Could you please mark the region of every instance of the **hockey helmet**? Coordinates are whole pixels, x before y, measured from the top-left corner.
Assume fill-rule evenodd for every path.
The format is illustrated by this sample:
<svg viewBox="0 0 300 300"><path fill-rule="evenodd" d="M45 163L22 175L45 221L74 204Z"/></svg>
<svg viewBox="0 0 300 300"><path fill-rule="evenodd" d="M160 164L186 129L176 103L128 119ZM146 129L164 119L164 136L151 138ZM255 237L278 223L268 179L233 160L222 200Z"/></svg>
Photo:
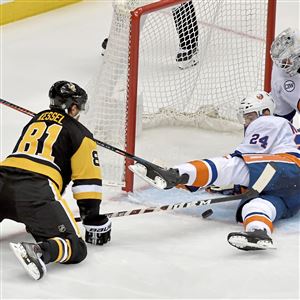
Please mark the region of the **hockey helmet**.
<svg viewBox="0 0 300 300"><path fill-rule="evenodd" d="M53 109L53 108L65 110L70 108L75 103L80 111L84 111L88 96L84 89L74 83L67 81L58 81L53 84L49 91L50 104L50 108Z"/></svg>
<svg viewBox="0 0 300 300"><path fill-rule="evenodd" d="M275 105L273 98L266 92L264 91L257 91L250 94L245 98L241 101L238 110L238 120L243 124L245 120L244 119L244 115L252 112L256 112L257 116L257 117L262 116L265 110L268 109L270 113L270 115L274 115Z"/></svg>
<svg viewBox="0 0 300 300"><path fill-rule="evenodd" d="M272 43L270 52L273 62L291 76L294 76L298 72L300 72L300 32L296 29L288 28L279 34Z"/></svg>

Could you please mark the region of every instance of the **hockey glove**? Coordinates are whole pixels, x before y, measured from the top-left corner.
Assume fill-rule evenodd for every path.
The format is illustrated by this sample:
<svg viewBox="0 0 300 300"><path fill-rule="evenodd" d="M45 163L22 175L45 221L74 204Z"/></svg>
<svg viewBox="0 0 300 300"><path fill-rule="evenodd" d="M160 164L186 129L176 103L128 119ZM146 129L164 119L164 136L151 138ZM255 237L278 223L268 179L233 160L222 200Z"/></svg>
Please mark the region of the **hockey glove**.
<svg viewBox="0 0 300 300"><path fill-rule="evenodd" d="M206 188L206 192L213 193L217 193L225 195L237 195L242 193L245 192L246 187L244 187L240 185L230 185L218 187L219 186L210 185L212 186L210 186Z"/></svg>
<svg viewBox="0 0 300 300"><path fill-rule="evenodd" d="M83 223L84 226L86 231L85 234L85 241L88 243L96 245L102 245L108 242L111 238L111 226L112 224L110 219L108 219L106 215L91 215L93 216L88 216L84 218Z"/></svg>
<svg viewBox="0 0 300 300"><path fill-rule="evenodd" d="M178 169L169 168L171 169L165 169L153 164L145 165L137 163L128 167L135 174L150 184L157 188L162 189L169 189L174 187L180 184L185 184L188 182L189 176L186 174L179 175Z"/></svg>

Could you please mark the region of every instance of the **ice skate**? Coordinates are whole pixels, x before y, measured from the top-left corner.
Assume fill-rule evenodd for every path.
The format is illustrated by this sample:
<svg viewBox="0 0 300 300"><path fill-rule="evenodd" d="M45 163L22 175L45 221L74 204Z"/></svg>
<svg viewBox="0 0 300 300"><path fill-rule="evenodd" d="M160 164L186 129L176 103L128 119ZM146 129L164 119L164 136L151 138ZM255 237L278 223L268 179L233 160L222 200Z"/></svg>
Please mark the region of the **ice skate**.
<svg viewBox="0 0 300 300"><path fill-rule="evenodd" d="M104 56L106 49L107 48L108 38L105 38L102 43L101 46L101 55Z"/></svg>
<svg viewBox="0 0 300 300"><path fill-rule="evenodd" d="M42 253L41 249L38 244L22 242L23 243L10 243L10 247L19 261L31 277L37 280L41 279L46 272L46 267L45 263L41 260Z"/></svg>
<svg viewBox="0 0 300 300"><path fill-rule="evenodd" d="M261 230L257 229L256 230L247 232L233 232L228 235L227 239L230 245L231 245L241 250L255 250L276 249L274 248L272 239L270 238L265 230Z"/></svg>
<svg viewBox="0 0 300 300"><path fill-rule="evenodd" d="M197 48L189 49L184 49L180 48L177 54L176 61L177 63L179 68L183 70L189 68L198 64L198 59L196 56L198 52L198 50Z"/></svg>

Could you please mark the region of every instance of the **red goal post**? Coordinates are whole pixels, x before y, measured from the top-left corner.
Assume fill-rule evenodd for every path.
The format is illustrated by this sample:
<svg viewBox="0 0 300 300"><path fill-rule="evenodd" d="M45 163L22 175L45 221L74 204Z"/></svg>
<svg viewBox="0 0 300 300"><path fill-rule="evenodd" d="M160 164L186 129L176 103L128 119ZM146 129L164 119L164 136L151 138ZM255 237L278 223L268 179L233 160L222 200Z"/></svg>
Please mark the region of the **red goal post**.
<svg viewBox="0 0 300 300"><path fill-rule="evenodd" d="M127 96L128 104L127 124L126 146L127 144L126 151L127 152L134 154L135 152L136 124L137 104L138 71L139 55L140 22L141 16L159 10L182 3L186 2L186 0L164 0L153 3L137 8L131 12L130 44L129 47L129 65L132 66L129 70L128 75L128 92ZM130 193L133 189L133 181L134 177L128 167L129 165L133 164L133 161L127 158L125 160L125 191Z"/></svg>
<svg viewBox="0 0 300 300"><path fill-rule="evenodd" d="M132 0L116 0L114 6L114 14L107 48L100 73L92 85L91 98L92 113L89 117L89 125L97 138L134 155L137 123L146 121L146 128L153 121L157 126L169 120L172 125L179 123L202 127L206 119L217 121L217 126L235 122L233 112L239 99L252 90L263 89L270 92L270 80L272 64L269 52L270 46L274 38L276 9L276 0L249 1L245 0L228 1L224 0L213 1L209 0L170 0L150 1L143 5L147 1ZM133 190L133 176L127 167L133 162L128 159L118 162L121 171L111 165L118 160L113 153L110 158L103 157L104 178L119 172L123 174L116 181L120 182L126 192ZM183 41L189 47L193 42L184 41L183 32L190 34L190 40L194 39L197 31L197 51L195 55L197 63L185 69L178 69L178 53L184 46ZM195 12L197 26L188 18ZM180 102L189 96L193 99L188 104ZM105 166L109 161L111 171L105 171ZM114 183L114 179L109 179L109 183ZM189 29L185 28L187 21ZM154 75L148 75L151 71ZM205 89L206 94L201 93ZM181 92L186 88L185 93Z"/></svg>

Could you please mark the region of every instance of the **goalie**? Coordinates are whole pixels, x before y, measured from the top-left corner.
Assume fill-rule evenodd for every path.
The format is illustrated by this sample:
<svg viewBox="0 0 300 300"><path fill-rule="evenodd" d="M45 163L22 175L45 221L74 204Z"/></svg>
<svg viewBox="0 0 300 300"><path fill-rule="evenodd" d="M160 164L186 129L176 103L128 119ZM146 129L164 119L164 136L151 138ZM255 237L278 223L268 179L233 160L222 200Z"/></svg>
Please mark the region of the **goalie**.
<svg viewBox="0 0 300 300"><path fill-rule="evenodd" d="M300 113L300 39L300 33L298 29L294 29L288 28L278 35L271 45L271 56L274 63L272 71L271 92L276 104L275 115L283 117L292 122L296 112Z"/></svg>
<svg viewBox="0 0 300 300"><path fill-rule="evenodd" d="M162 189L185 186L188 190L213 185L222 186L230 184L236 184L248 187L252 187L264 169L267 163L272 163L276 170L275 175L258 197L250 200L241 200L236 213L236 220L243 223L245 231L241 232L233 232L228 235L227 239L230 245L242 250L255 250L273 248L271 235L274 222L280 219L288 218L296 214L300 208L300 151L294 141L298 131L286 119L273 116L274 108L274 101L265 91L258 91L248 96L240 102L238 118L245 126L245 136L242 142L231 155L188 162L176 166L170 169L154 169L138 163L129 167L134 173L156 187Z"/></svg>

